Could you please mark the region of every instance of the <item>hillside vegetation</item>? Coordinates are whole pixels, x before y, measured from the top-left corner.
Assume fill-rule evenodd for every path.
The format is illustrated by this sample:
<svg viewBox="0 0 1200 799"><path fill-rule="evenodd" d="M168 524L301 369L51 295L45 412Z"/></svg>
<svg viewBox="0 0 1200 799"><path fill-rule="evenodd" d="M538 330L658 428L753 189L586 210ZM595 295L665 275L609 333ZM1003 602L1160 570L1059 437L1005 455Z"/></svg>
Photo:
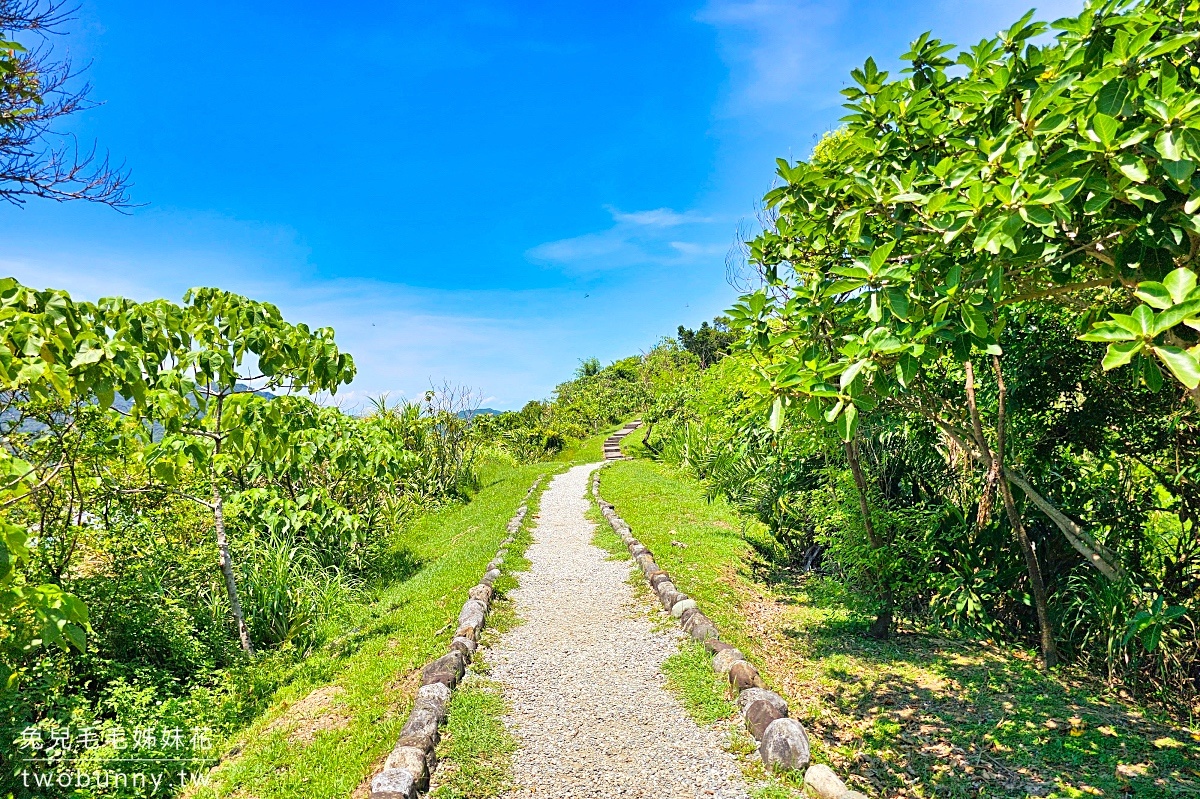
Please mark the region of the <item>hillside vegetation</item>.
<svg viewBox="0 0 1200 799"><path fill-rule="evenodd" d="M349 796L384 754L411 693L411 671L445 642L454 610L529 483L566 461L600 460L600 434L636 416L646 425L623 445L640 460L612 468L605 490L666 566L805 713L821 758L856 776L859 786L889 796L1196 792L1200 656L1200 1L1097 1L1051 26L1029 17L962 52L927 33L914 42L895 76L868 59L844 90L849 116L806 160L780 161L759 232L746 243L741 277L751 288L725 316L607 366L589 358L551 396L505 413L476 413L467 391L444 385L415 401L342 410L331 403L357 372L331 330L285 320L275 306L211 287L190 290L181 301L82 300L0 279L0 795L148 795L150 786L29 788L22 771L119 770L135 755L212 776L208 794ZM0 53L7 95L37 105L36 69L6 46Z"/></svg>

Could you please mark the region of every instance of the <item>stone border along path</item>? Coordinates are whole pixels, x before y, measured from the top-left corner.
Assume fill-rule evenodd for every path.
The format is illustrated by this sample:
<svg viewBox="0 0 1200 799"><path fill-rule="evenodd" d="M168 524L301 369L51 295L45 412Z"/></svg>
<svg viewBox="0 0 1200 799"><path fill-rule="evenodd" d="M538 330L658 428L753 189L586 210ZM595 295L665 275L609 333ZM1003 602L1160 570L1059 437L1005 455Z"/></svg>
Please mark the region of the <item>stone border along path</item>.
<svg viewBox="0 0 1200 799"><path fill-rule="evenodd" d="M436 765L435 749L440 735L440 727L446 717L452 690L462 678L476 650L478 637L483 628L493 595L493 583L501 575L500 568L527 512L528 501L546 475L536 479L507 526L508 535L503 541L494 559L488 564L479 584L470 589L469 598L460 612L457 629L447 654L430 663L423 669L421 687L395 747L389 755L381 772L371 780L369 796L373 799L411 799L428 786L431 774Z"/></svg>
<svg viewBox="0 0 1200 799"><path fill-rule="evenodd" d="M488 647L489 678L500 685L509 709L503 721L519 744L512 763L512 784L503 799L609 799L613 797L749 799L749 790L736 760L722 745L726 730L698 725L666 686L661 664L678 650L679 632L661 629L646 611L652 608L635 597L628 562L617 560L591 542L596 525L585 517L591 505L587 492L590 475L601 464L584 464L556 476L541 496L538 520L525 556L531 567L520 575L520 586L507 594L521 622Z"/></svg>
<svg viewBox="0 0 1200 799"><path fill-rule="evenodd" d="M712 663L714 671L726 674L732 687L738 694L737 703L750 733L760 741L759 752L761 759L770 770L805 770L804 783L808 790L821 799L867 799L861 792L848 789L827 765L810 764L810 745L801 722L788 717L787 701L774 692L767 690L757 670L739 650L720 640L716 627L698 608L695 601L676 589L668 573L658 567L649 549L634 537L630 527L600 495L600 474L598 470L592 477L591 491L608 523L625 544L663 606L695 640L701 643L713 654Z"/></svg>

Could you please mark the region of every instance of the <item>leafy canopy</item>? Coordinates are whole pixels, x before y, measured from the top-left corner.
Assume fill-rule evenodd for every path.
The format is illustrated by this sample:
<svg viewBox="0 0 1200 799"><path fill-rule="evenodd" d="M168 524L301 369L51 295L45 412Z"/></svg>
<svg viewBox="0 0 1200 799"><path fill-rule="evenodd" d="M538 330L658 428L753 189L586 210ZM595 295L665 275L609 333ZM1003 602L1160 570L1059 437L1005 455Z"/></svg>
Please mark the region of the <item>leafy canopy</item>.
<svg viewBox="0 0 1200 799"><path fill-rule="evenodd" d="M779 162L780 187L766 196L777 222L750 243L750 259L761 268L766 288L745 298L730 314L748 333L781 400L799 399L810 413L852 438L861 411L869 411L886 397L914 403L913 386L936 363L968 360L976 353L1001 354L1004 329L1027 302L1054 302L1075 309L1086 339L1111 342L1104 366L1111 369L1132 362L1151 388L1163 385L1163 368L1200 403L1200 293L1196 288L1196 257L1200 242L1200 2L1090 2L1079 16L1054 22L1055 38L1047 44L1034 43L1048 28L1028 15L1004 32L949 59L953 47L925 34L910 46L900 78L893 79L870 59L852 74L845 130L823 141L818 156L807 162Z"/></svg>

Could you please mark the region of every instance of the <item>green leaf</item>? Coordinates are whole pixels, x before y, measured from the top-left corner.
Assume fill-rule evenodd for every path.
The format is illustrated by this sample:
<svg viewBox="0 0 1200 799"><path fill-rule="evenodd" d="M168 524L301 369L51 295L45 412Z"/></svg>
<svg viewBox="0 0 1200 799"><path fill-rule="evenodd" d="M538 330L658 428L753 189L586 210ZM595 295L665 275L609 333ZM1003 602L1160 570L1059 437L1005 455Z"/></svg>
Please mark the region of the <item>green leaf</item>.
<svg viewBox="0 0 1200 799"><path fill-rule="evenodd" d="M1130 317L1137 326L1136 332L1144 334L1150 334L1154 326L1154 314L1150 307L1145 305L1141 305L1134 309Z"/></svg>
<svg viewBox="0 0 1200 799"><path fill-rule="evenodd" d="M1176 378L1181 383L1190 390L1200 385L1200 363L1189 353L1177 347L1171 346L1156 346L1152 349Z"/></svg>
<svg viewBox="0 0 1200 799"><path fill-rule="evenodd" d="M1115 343L1109 345L1102 363L1103 369L1107 371L1127 364L1140 350L1142 346L1140 340L1124 343Z"/></svg>
<svg viewBox="0 0 1200 799"><path fill-rule="evenodd" d="M104 350L99 348L80 349L70 363L71 367L74 368L79 366L97 363L104 357Z"/></svg>
<svg viewBox="0 0 1200 799"><path fill-rule="evenodd" d="M909 387L919 368L919 360L908 353L904 353L899 358L896 364L895 371L898 382L905 388Z"/></svg>
<svg viewBox="0 0 1200 799"><path fill-rule="evenodd" d="M1195 289L1197 285L1197 274L1186 267L1179 267L1168 274L1163 281L1163 285L1175 303L1183 303Z"/></svg>
<svg viewBox="0 0 1200 799"><path fill-rule="evenodd" d="M851 364L840 376L840 388L845 389L851 385L860 373L871 361L863 360Z"/></svg>
<svg viewBox="0 0 1200 799"><path fill-rule="evenodd" d="M895 246L895 240L886 242L872 252L870 259L870 270L872 274L877 273L889 257Z"/></svg>
<svg viewBox="0 0 1200 799"><path fill-rule="evenodd" d="M1118 77L1105 84L1097 94L1096 98L1097 110L1102 114L1110 117L1125 116L1133 110L1130 100L1131 91L1128 81L1123 77Z"/></svg>
<svg viewBox="0 0 1200 799"><path fill-rule="evenodd" d="M1152 332L1156 336L1171 329L1179 324L1200 314L1200 298L1175 305L1163 311L1155 316L1155 324Z"/></svg>
<svg viewBox="0 0 1200 799"><path fill-rule="evenodd" d="M1104 113L1097 113L1092 120L1092 130L1095 134L1096 138L1106 150L1110 150L1115 139L1116 133L1119 127L1119 122L1111 116Z"/></svg>
<svg viewBox="0 0 1200 799"><path fill-rule="evenodd" d="M1155 148L1165 161L1179 161L1184 157L1181 148L1181 137L1179 132L1170 130L1164 130L1159 133L1155 140Z"/></svg>
<svg viewBox="0 0 1200 799"><path fill-rule="evenodd" d="M1091 194L1084 203L1084 211L1089 214L1096 214L1103 210L1112 201L1113 196L1110 192L1104 191L1096 191Z"/></svg>
<svg viewBox="0 0 1200 799"><path fill-rule="evenodd" d="M773 432L779 432L782 426L783 418L783 404L782 397L776 396L772 403L770 413L768 419L768 427Z"/></svg>
<svg viewBox="0 0 1200 799"><path fill-rule="evenodd" d="M1185 45L1195 41L1200 34L1191 31L1166 38L1149 45L1146 49L1138 53L1139 58L1147 60L1171 53Z"/></svg>
<svg viewBox="0 0 1200 799"><path fill-rule="evenodd" d="M894 288L886 288L883 292L889 306L896 317L903 320L908 319L909 301L907 295L903 290Z"/></svg>
<svg viewBox="0 0 1200 799"><path fill-rule="evenodd" d="M878 324L882 318L882 308L879 303L879 296L878 292L872 292L869 297L869 301L868 318Z"/></svg>
<svg viewBox="0 0 1200 799"><path fill-rule="evenodd" d="M1119 172L1135 183L1145 183L1149 178L1149 172L1143 159L1128 153L1122 153L1112 159Z"/></svg>
<svg viewBox="0 0 1200 799"><path fill-rule="evenodd" d="M1152 359L1144 357L1140 359L1142 377L1150 391L1157 392L1162 388L1163 382L1163 376L1161 371L1157 365Z"/></svg>
<svg viewBox="0 0 1200 799"><path fill-rule="evenodd" d="M1025 206L1021 208L1021 214L1024 219L1031 224L1043 227L1047 226L1053 223L1055 218L1053 213L1048 208L1037 206Z"/></svg>
<svg viewBox="0 0 1200 799"><path fill-rule="evenodd" d="M1135 295L1154 308L1163 309L1170 307L1173 303L1171 294L1164 284L1152 281L1147 281L1139 284Z"/></svg>
<svg viewBox="0 0 1200 799"><path fill-rule="evenodd" d="M965 327L975 337L981 339L987 339L989 332L988 326L984 316L977 307L968 303L964 303L960 309L961 317Z"/></svg>
<svg viewBox="0 0 1200 799"><path fill-rule="evenodd" d="M853 439L858 425L858 411L855 405L851 403L846 405L844 411L837 419L837 427L838 433L843 441L849 441Z"/></svg>
<svg viewBox="0 0 1200 799"><path fill-rule="evenodd" d="M1195 171L1195 164L1192 160L1185 159L1181 160L1162 161L1161 165L1166 173L1181 187L1186 187Z"/></svg>
<svg viewBox="0 0 1200 799"><path fill-rule="evenodd" d="M113 387L105 382L96 386L95 392L100 406L102 410L107 410L111 407L115 397Z"/></svg>
<svg viewBox="0 0 1200 799"><path fill-rule="evenodd" d="M1133 185L1126 188L1125 193L1127 197L1160 203L1165 201L1165 195L1156 187L1149 185Z"/></svg>

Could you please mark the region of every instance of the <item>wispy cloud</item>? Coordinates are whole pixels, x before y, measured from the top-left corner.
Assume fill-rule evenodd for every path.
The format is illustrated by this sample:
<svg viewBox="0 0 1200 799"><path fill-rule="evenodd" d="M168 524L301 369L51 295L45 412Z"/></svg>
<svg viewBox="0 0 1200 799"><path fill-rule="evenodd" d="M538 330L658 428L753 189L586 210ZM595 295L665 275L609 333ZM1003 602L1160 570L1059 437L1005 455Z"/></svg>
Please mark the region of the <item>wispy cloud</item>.
<svg viewBox="0 0 1200 799"><path fill-rule="evenodd" d="M623 212L611 206L605 207L610 213L614 221L621 224L656 227L671 227L686 224L703 224L714 220L694 211L680 213L669 208L661 208L650 210L630 212Z"/></svg>
<svg viewBox="0 0 1200 799"><path fill-rule="evenodd" d="M716 31L719 53L730 69L721 115L756 118L763 124L793 124L788 116L771 118L783 105L798 111L837 107L841 100L837 90L847 82L849 70L871 56L886 69L904 50L904 45L927 29L943 40L966 46L1013 23L1030 7L1029 0L994 0L967 4L959 0L931 0L912 4L901 13L896 4L852 4L844 0L710 0L694 17ZM1080 12L1082 0L1044 0L1037 5L1037 18L1049 20Z"/></svg>
<svg viewBox="0 0 1200 799"><path fill-rule="evenodd" d="M683 265L725 253L732 233L731 220L691 211L680 212L666 207L649 210L627 212L608 206L614 225L604 230L544 243L527 250L526 256L531 262L564 267L573 272L596 272L648 265L670 266Z"/></svg>
<svg viewBox="0 0 1200 799"><path fill-rule="evenodd" d="M824 83L834 42L831 31L843 17L847 6L845 0L814 2L802 0L712 0L696 14L697 21L713 26L717 33L719 50L730 69L729 87L726 112L737 115L752 112L765 106L794 101L803 86Z"/></svg>

